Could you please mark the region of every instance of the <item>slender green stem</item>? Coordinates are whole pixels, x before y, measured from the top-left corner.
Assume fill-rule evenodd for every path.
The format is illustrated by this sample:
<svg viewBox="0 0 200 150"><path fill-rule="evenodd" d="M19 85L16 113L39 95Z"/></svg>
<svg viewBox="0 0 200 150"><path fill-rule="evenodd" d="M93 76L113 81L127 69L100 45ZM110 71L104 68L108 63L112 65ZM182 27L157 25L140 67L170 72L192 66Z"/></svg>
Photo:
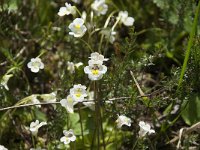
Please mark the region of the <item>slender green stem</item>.
<svg viewBox="0 0 200 150"><path fill-rule="evenodd" d="M96 117L95 115L96 119L96 125L97 139L97 146L99 150L100 148L100 141L99 126L99 112L98 108L99 110L98 105L97 92L96 81L94 81L94 92L95 106L95 113Z"/></svg>
<svg viewBox="0 0 200 150"><path fill-rule="evenodd" d="M105 25L104 23L104 28L108 28L107 27L111 18L114 14L115 13L117 12L115 11L113 11L113 13L112 11L106 20ZM100 43L98 48L98 52L101 53L102 46L104 35L102 34L100 39Z"/></svg>
<svg viewBox="0 0 200 150"><path fill-rule="evenodd" d="M40 57L48 51L42 51L37 57L39 58Z"/></svg>
<svg viewBox="0 0 200 150"><path fill-rule="evenodd" d="M197 26L198 22L198 18L200 10L200 2L199 0L195 15L195 18L193 23L191 33L190 31L190 36L187 47L185 56L184 61L181 72L180 79L179 77L178 89L180 88L183 81L183 78L187 67L187 63L189 59L191 49L194 39L195 33Z"/></svg>
<svg viewBox="0 0 200 150"><path fill-rule="evenodd" d="M76 6L74 6L75 10L77 11L81 18L82 15L79 10L78 10Z"/></svg>
<svg viewBox="0 0 200 150"><path fill-rule="evenodd" d="M87 42L80 38L81 41L89 48L91 52L95 52L94 51L91 47Z"/></svg>
<svg viewBox="0 0 200 150"><path fill-rule="evenodd" d="M137 145L139 138L134 142L134 146L133 144L132 150L134 150Z"/></svg>
<svg viewBox="0 0 200 150"><path fill-rule="evenodd" d="M98 48L98 52L101 53L102 46L104 35L102 34L100 39L100 43Z"/></svg>
<svg viewBox="0 0 200 150"><path fill-rule="evenodd" d="M33 135L31 136L32 140L32 143L34 148L36 148L35 140Z"/></svg>
<svg viewBox="0 0 200 150"><path fill-rule="evenodd" d="M81 131L82 137L83 147L84 145L84 139L83 126L82 117L80 108L80 104L79 102L78 107L79 115L80 119Z"/></svg>
<svg viewBox="0 0 200 150"><path fill-rule="evenodd" d="M103 127L102 114L101 115L102 112L101 111L100 100L98 96L98 94L96 94L97 101L98 109L99 123L102 136L102 138L104 150L106 149L106 147L104 135ZM98 90L98 83L96 86L97 92Z"/></svg>
<svg viewBox="0 0 200 150"><path fill-rule="evenodd" d="M92 138L92 142L90 148L92 150L93 150L94 143L95 141L96 132L96 128L95 126ZM95 120L95 122L96 122L96 121Z"/></svg>
<svg viewBox="0 0 200 150"><path fill-rule="evenodd" d="M111 32L114 31L114 30L116 26L119 22L121 18L119 17L118 17L115 23L111 29Z"/></svg>
<svg viewBox="0 0 200 150"><path fill-rule="evenodd" d="M113 132L116 128L116 123L109 134L109 136L106 142L106 144L109 144L109 141L113 133Z"/></svg>

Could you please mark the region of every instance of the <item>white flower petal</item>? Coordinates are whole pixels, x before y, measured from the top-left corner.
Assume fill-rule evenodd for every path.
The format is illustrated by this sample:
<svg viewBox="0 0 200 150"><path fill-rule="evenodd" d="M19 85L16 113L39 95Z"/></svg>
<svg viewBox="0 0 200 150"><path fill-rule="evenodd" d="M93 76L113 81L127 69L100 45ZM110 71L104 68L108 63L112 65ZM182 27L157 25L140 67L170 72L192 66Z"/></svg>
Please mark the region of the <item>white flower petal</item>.
<svg viewBox="0 0 200 150"><path fill-rule="evenodd" d="M134 22L134 18L132 17L127 17L125 21L124 22L123 21L124 25L128 26L132 26Z"/></svg>
<svg viewBox="0 0 200 150"><path fill-rule="evenodd" d="M150 134L151 134L156 132L152 129L151 128L150 124L143 122L145 121L140 121L139 123L140 129L139 133L139 137L144 137L147 133Z"/></svg>
<svg viewBox="0 0 200 150"><path fill-rule="evenodd" d="M76 25L82 26L84 24L84 20L81 18L77 18L72 22Z"/></svg>
<svg viewBox="0 0 200 150"><path fill-rule="evenodd" d="M67 8L65 7L61 7L59 10L58 14L59 16L63 16L67 14Z"/></svg>
<svg viewBox="0 0 200 150"><path fill-rule="evenodd" d="M66 110L70 113L74 113L74 105L75 105L74 101L70 95L68 95L67 99L62 99L60 102L62 106L66 108Z"/></svg>

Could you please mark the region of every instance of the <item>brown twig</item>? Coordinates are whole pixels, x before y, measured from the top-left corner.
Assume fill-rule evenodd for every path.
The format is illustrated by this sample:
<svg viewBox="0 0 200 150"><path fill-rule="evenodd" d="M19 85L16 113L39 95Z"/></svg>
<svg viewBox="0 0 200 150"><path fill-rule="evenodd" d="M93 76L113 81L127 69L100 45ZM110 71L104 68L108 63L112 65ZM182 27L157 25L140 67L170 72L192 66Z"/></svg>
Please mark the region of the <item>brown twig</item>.
<svg viewBox="0 0 200 150"><path fill-rule="evenodd" d="M182 136L189 134L194 131L200 128L200 122L199 122L195 124L190 127L186 128L181 128L179 132L182 130L184 130L182 132ZM175 137L171 140L168 142L166 143L169 144L176 142L178 139L179 141L179 137L181 136L177 136Z"/></svg>

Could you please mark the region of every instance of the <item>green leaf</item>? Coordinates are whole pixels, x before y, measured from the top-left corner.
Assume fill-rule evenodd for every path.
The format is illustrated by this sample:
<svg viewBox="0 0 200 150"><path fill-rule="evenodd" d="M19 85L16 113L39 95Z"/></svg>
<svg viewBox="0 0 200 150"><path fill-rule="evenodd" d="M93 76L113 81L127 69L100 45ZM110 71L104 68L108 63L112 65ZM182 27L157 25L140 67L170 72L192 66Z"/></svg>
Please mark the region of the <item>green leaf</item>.
<svg viewBox="0 0 200 150"><path fill-rule="evenodd" d="M181 115L186 124L191 125L196 123L200 121L200 95L191 95L188 101L189 102L184 102L182 106L182 109L184 109Z"/></svg>
<svg viewBox="0 0 200 150"><path fill-rule="evenodd" d="M34 109L34 111L35 115L38 120L46 121L47 119L45 114L39 110L38 109Z"/></svg>

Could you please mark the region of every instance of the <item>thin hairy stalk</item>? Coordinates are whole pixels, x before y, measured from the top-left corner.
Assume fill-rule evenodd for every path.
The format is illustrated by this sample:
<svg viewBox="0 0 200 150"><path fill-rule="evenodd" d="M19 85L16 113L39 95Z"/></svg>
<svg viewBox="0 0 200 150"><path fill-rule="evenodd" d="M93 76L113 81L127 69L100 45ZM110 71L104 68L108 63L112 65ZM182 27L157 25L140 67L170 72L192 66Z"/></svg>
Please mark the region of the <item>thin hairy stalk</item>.
<svg viewBox="0 0 200 150"><path fill-rule="evenodd" d="M51 102L41 103L27 104L22 104L25 103L30 100L28 99L30 96L27 97L21 100L13 106L6 107L4 108L0 108L0 112L1 111L12 109L26 107L38 105L43 105L56 104L60 104L60 102ZM132 97L120 97L118 98L112 98L108 100L104 100L104 102L109 101L109 102L117 100L116 101L120 100L129 99ZM39 94L34 94L34 95L38 96L37 95L39 96ZM89 102L87 101L82 101L85 102ZM83 107L81 108L85 108L87 107Z"/></svg>
<svg viewBox="0 0 200 150"><path fill-rule="evenodd" d="M185 56L184 61L182 68L181 73L178 84L178 90L179 90L183 81L183 79L187 66L188 61L189 59L191 48L193 44L194 39L196 30L197 28L198 21L198 17L200 12L200 2L199 0L195 15L194 21L192 26L192 30L191 30L189 39L187 47Z"/></svg>
<svg viewBox="0 0 200 150"><path fill-rule="evenodd" d="M12 109L19 108L32 106L39 105L43 105L56 104L60 104L60 102L49 102L45 103L41 103L29 104L17 105L8 107L2 108L0 110L1 111Z"/></svg>
<svg viewBox="0 0 200 150"><path fill-rule="evenodd" d="M80 120L81 129L82 141L84 147L84 139L83 126L82 118L80 106L80 102L78 105L78 109Z"/></svg>

